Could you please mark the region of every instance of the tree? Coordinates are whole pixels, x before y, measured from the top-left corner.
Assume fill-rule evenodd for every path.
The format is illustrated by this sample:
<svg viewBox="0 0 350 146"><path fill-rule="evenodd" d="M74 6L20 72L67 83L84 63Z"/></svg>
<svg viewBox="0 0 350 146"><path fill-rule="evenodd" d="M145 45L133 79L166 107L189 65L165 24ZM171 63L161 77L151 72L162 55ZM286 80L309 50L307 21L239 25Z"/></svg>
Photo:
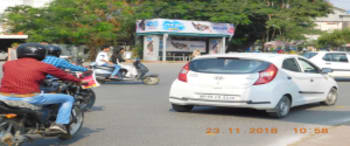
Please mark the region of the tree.
<svg viewBox="0 0 350 146"><path fill-rule="evenodd" d="M313 25L312 19L316 17L323 16L331 12L331 6L324 0L175 0L72 0L54 0L48 7L39 9L26 6L13 7L6 10L3 21L7 26L11 26L9 30L12 32L17 32L21 31L30 35L29 41L43 41L51 43L63 43L79 45L84 44L90 48L90 59L94 58L98 47L104 44L109 44L114 45L120 42L124 42L131 45L135 39L135 23L137 19L163 18L233 23L236 27L235 35L229 44L231 50L236 49L244 49L251 45L258 40L262 43L277 39L285 41L304 39L304 34L309 33Z"/></svg>
<svg viewBox="0 0 350 146"><path fill-rule="evenodd" d="M39 9L26 6L18 6L7 9L5 13L5 24L12 26L9 30L12 32L16 32L20 31L24 32L30 36L28 41L41 42L74 44L77 45L87 45L90 49L90 59L94 58L100 46L106 44L116 44L121 40L130 40L131 36L124 30L133 30L127 26L135 23L135 22L132 16L133 8L130 4L138 1L103 0L54 0L48 7Z"/></svg>
<svg viewBox="0 0 350 146"><path fill-rule="evenodd" d="M179 0L175 1L169 0L147 0L139 7L138 12L139 18L145 19L150 18L165 18L174 19L197 20L232 23L236 26L236 30L234 38L231 42L231 49L244 48L248 47L257 40L261 40L262 43L273 40L278 39L285 41L304 39L304 34L311 32L313 25L313 18L326 15L331 12L331 7L325 0Z"/></svg>
<svg viewBox="0 0 350 146"><path fill-rule="evenodd" d="M343 46L348 43L350 43L350 29L345 29L343 30L336 30L331 33L325 33L320 36L317 41L317 44L322 48L338 48Z"/></svg>

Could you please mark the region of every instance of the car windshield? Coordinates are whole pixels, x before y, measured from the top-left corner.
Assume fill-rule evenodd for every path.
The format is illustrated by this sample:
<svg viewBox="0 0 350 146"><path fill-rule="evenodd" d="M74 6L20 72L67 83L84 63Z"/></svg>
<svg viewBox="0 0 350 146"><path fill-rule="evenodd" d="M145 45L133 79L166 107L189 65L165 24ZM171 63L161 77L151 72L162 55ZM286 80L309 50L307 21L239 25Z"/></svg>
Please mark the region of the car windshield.
<svg viewBox="0 0 350 146"><path fill-rule="evenodd" d="M197 72L208 73L232 74L240 74L255 73L264 70L271 64L266 62L257 60L250 59L234 58L222 58L218 57L220 58L213 58L199 59L195 60L190 63L190 70Z"/></svg>
<svg viewBox="0 0 350 146"><path fill-rule="evenodd" d="M317 55L317 53L315 52L306 52L302 55L305 57L309 59Z"/></svg>

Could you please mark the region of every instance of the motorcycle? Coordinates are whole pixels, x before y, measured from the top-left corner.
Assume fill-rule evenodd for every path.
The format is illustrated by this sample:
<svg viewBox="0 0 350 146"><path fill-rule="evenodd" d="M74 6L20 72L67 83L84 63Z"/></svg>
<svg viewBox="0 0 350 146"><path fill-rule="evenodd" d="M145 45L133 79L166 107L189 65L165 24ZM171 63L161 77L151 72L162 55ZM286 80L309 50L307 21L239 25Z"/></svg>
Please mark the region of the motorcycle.
<svg viewBox="0 0 350 146"><path fill-rule="evenodd" d="M96 98L96 96L94 92L91 88L85 89L82 88L82 86L67 81L63 81L59 79L55 78L48 78L43 81L40 88L46 93L61 93L70 95L74 97L75 99L75 103L83 112L90 110L93 106L95 102ZM77 76L78 75L74 74L75 75Z"/></svg>
<svg viewBox="0 0 350 146"><path fill-rule="evenodd" d="M67 134L57 133L59 132L50 131L49 128L51 124L55 123L57 112L58 114L59 104L40 106L33 105L22 101L0 101L0 146L19 146L24 143L33 140L32 136L39 134L43 137L57 137L62 140L70 139L78 133L81 128L83 124L84 118L84 112L82 112L78 106L74 105L72 109L70 122L66 128L68 132Z"/></svg>
<svg viewBox="0 0 350 146"><path fill-rule="evenodd" d="M121 67L120 72L121 78L116 78L118 79L113 78L109 78L112 73L115 67L99 66L95 63L90 63L90 68L92 68L96 74L96 79L101 83L103 83L109 81L142 81L144 84L149 85L154 85L158 84L160 80L158 75L156 74L146 74L150 71L149 70L145 65L140 62L140 60L135 60L132 65L127 65L119 64Z"/></svg>

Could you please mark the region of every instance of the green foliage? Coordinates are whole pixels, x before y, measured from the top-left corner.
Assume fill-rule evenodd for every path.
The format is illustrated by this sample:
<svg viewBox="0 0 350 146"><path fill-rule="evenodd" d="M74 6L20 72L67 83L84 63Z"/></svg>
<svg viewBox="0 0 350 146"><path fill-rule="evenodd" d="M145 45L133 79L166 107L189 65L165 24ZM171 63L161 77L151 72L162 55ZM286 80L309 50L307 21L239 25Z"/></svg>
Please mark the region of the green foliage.
<svg viewBox="0 0 350 146"><path fill-rule="evenodd" d="M337 48L342 46L348 43L350 43L350 29L346 29L342 30L335 30L334 32L330 33L325 33L320 36L317 41L317 44L322 48L333 48L333 47Z"/></svg>
<svg viewBox="0 0 350 146"><path fill-rule="evenodd" d="M324 16L331 12L332 7L325 0L179 0L175 1L171 0L145 0L143 4L137 8L137 14L139 19L158 18L180 19L193 20L199 20L231 23L235 24L236 28L235 36L231 42L231 47L244 45L248 46L258 40L265 42L278 39L285 41L305 39L303 35L312 33L313 23L312 19L320 16Z"/></svg>
<svg viewBox="0 0 350 146"><path fill-rule="evenodd" d="M48 7L39 9L26 6L11 7L6 10L4 22L7 26L10 26L10 32L23 32L30 35L29 40L27 41L36 42L61 43L80 45L84 44L90 47L91 58L93 58L96 53L99 46L106 44L114 44L121 40L129 40L132 36L124 30L132 31L133 29L128 27L134 24L135 20L132 14L132 8L128 3L118 0L54 0Z"/></svg>
<svg viewBox="0 0 350 146"><path fill-rule="evenodd" d="M261 43L277 39L286 41L304 39L304 34L312 32L313 23L312 19L319 16L324 16L331 12L331 6L324 0L175 0L69 0L55 0L47 7L38 9L26 6L20 6L8 8L5 13L3 21L6 25L10 27L10 32L23 32L30 35L29 40L39 42L43 41L51 43L84 44L90 48L91 58L95 55L98 47L104 44L109 44L114 45L123 42L127 44L134 44L135 36L135 20L140 19L161 18L176 19L195 20L232 23L236 26L236 30L234 38L229 43L232 48L243 48L252 44L257 40L261 40Z"/></svg>

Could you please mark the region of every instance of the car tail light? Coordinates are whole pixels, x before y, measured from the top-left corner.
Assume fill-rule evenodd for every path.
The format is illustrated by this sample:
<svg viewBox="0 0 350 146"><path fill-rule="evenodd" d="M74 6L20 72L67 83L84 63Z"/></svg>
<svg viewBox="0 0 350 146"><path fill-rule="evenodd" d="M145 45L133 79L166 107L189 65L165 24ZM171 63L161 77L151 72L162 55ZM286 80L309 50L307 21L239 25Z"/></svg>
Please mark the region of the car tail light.
<svg viewBox="0 0 350 146"><path fill-rule="evenodd" d="M178 80L185 82L187 82L187 74L189 71L189 63L187 63L187 64L183 66L183 67L179 73L178 76Z"/></svg>
<svg viewBox="0 0 350 146"><path fill-rule="evenodd" d="M276 66L272 64L270 64L268 68L263 71L259 72L259 76L258 80L253 84L255 85L259 85L268 83L274 79L277 74L278 70Z"/></svg>

